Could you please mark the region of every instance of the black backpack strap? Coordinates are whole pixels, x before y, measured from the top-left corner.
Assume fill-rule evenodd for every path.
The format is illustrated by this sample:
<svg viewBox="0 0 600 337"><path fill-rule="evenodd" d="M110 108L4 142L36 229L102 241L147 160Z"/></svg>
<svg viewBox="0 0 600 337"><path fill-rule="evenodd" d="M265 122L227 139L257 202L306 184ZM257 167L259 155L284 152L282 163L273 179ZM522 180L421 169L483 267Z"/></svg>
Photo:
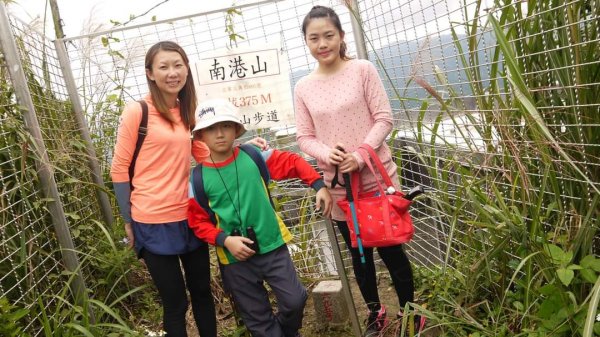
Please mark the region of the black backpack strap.
<svg viewBox="0 0 600 337"><path fill-rule="evenodd" d="M132 181L134 174L135 165L142 145L147 134L148 116L148 108L147 104L143 99L138 101L142 108L142 116L138 130L138 135L136 145L129 168L129 178L131 189L132 191L134 188Z"/></svg>
<svg viewBox="0 0 600 337"><path fill-rule="evenodd" d="M191 183L193 191L194 197L198 204L207 212L210 217L211 221L216 225L217 221L214 211L210 208L208 200L203 184L202 164L200 163L195 167L193 169L191 175Z"/></svg>
<svg viewBox="0 0 600 337"><path fill-rule="evenodd" d="M250 156L257 166L260 172L262 178L264 182L267 187L267 191L270 202L273 208L275 209L275 206L270 194L270 190L268 187L270 180L270 175L265 161L260 151L252 145L248 144L242 144L238 147Z"/></svg>

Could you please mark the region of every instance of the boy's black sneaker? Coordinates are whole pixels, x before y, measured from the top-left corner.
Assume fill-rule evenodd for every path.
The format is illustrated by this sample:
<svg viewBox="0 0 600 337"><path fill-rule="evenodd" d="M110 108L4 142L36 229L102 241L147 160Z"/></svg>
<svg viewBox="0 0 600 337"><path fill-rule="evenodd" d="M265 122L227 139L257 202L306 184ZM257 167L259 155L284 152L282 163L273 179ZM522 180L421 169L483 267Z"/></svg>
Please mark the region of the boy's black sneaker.
<svg viewBox="0 0 600 337"><path fill-rule="evenodd" d="M363 337L376 337L381 336L381 333L388 324L388 320L387 320L385 307L382 304L379 310L370 312L367 319L367 323L366 330Z"/></svg>

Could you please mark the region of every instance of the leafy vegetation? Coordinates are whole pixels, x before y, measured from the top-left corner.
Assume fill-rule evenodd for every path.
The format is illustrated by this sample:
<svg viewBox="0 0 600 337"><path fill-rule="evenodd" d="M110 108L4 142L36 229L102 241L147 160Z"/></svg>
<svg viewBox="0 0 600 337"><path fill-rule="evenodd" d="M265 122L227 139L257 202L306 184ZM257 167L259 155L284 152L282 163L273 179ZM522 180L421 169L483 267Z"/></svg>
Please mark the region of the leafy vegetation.
<svg viewBox="0 0 600 337"><path fill-rule="evenodd" d="M432 199L445 223L450 224L444 267L434 272L421 271L421 289L426 296L426 306L415 305L416 309L426 313L440 334L452 336L589 336L600 333L600 323L595 320L598 307L599 262L596 241L600 211L598 133L592 131L598 122L596 95L600 73L597 19L598 7L590 6L590 1L575 1L565 4L554 1L521 2L495 1L496 8L485 15L480 13L482 2L477 0L475 14L462 27L468 32L468 50L464 50L456 25L452 29L456 47L476 102L475 114L462 105L461 98L438 70L435 85L416 75L414 79L442 109L432 126L423 122L430 100L423 101L421 114L414 130L420 157L427 165L436 193ZM446 151L440 152L435 145L436 140L444 136L438 132L443 118L451 119L459 132L465 120L475 125L486 146L482 156L452 156L461 150L454 144L445 144ZM492 32L497 43L488 66L480 63L478 51L482 49L482 37ZM468 135L460 134L459 138L469 145ZM483 82L485 70L489 79ZM466 114L467 119L454 118Z"/></svg>
<svg viewBox="0 0 600 337"><path fill-rule="evenodd" d="M29 336L23 330L23 326L22 321L24 317L28 314L28 310L11 305L5 297L0 297L0 335L8 337L24 337Z"/></svg>

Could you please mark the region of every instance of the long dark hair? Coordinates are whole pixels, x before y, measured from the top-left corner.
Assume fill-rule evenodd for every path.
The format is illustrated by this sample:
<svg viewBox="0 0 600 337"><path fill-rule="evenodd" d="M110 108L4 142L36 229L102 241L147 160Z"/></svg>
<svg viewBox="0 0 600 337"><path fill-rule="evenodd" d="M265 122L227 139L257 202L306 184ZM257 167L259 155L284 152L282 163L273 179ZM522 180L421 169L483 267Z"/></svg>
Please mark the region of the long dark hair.
<svg viewBox="0 0 600 337"><path fill-rule="evenodd" d="M309 12L305 17L302 24L302 32L305 39L306 39L306 29L308 25L312 19L321 18L328 18L330 21L336 28L340 34L346 34L342 28L340 19L336 12L332 9L324 6L317 5L312 7L312 8ZM346 61L352 58L346 55L347 47L345 41L342 41L340 48L339 54L341 59Z"/></svg>
<svg viewBox="0 0 600 337"><path fill-rule="evenodd" d="M197 99L191 69L189 64L189 60L185 52L177 43L170 41L162 41L155 44L147 51L145 59L145 68L152 72L152 63L156 55L160 51L168 51L177 52L182 58L188 70L186 82L183 88L179 91L178 95L181 119L186 127L191 130L194 125L194 114L197 103ZM169 107L156 83L147 76L147 81L152 99L156 108L163 117L172 123L175 121L169 111Z"/></svg>

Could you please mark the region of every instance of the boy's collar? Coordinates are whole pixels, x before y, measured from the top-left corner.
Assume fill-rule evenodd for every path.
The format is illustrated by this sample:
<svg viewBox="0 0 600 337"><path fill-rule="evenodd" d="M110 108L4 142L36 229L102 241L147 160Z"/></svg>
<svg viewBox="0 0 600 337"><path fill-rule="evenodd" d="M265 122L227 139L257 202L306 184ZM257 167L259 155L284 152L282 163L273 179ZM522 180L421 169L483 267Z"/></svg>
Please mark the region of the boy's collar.
<svg viewBox="0 0 600 337"><path fill-rule="evenodd" d="M223 161L219 162L213 162L209 156L203 163L204 166L209 167L221 168L230 164L236 159L240 151L239 146L235 146L233 149L233 154Z"/></svg>

